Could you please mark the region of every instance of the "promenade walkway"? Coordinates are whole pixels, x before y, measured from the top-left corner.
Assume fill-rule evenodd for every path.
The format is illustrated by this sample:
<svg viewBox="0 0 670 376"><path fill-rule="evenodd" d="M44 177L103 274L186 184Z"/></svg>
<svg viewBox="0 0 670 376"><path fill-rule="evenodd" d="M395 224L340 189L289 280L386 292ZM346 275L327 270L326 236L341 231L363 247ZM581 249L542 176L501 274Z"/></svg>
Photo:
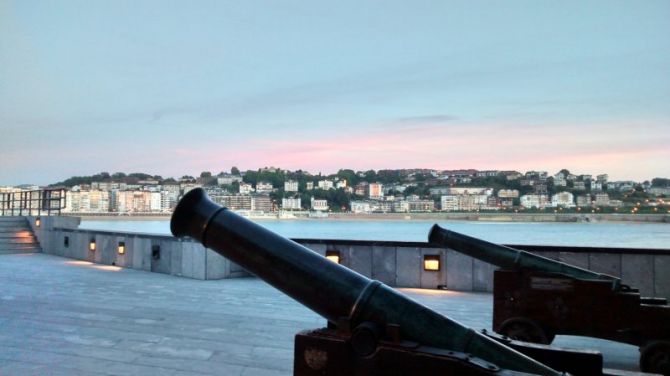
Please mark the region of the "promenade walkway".
<svg viewBox="0 0 670 376"><path fill-rule="evenodd" d="M101 265L36 253L32 254L0 255L0 375L156 375L175 376L198 375L290 375L292 371L294 333L304 329L322 327L325 323L323 319L260 280L251 278L213 281L203 281ZM490 328L492 295L488 294L427 290L403 289L413 298L467 325L477 328ZM558 336L557 345L598 349L604 352L607 367L636 370L638 352L636 347L606 341Z"/></svg>

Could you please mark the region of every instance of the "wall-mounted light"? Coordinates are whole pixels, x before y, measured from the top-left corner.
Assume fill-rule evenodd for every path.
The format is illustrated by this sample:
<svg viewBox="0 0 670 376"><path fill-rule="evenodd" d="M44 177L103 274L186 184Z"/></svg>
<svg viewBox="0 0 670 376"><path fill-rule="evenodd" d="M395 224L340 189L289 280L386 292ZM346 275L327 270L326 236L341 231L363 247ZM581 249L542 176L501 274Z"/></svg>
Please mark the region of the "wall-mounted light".
<svg viewBox="0 0 670 376"><path fill-rule="evenodd" d="M440 263L440 256L438 255L424 255L424 270L427 271L439 271L441 266Z"/></svg>
<svg viewBox="0 0 670 376"><path fill-rule="evenodd" d="M119 243L118 241L118 254L125 254L125 243L124 241L120 241Z"/></svg>
<svg viewBox="0 0 670 376"><path fill-rule="evenodd" d="M41 221L40 217L37 217L35 220L35 225L36 227L40 227L41 225Z"/></svg>
<svg viewBox="0 0 670 376"><path fill-rule="evenodd" d="M95 239L91 239L89 243L89 250L91 251L95 251L96 249L96 244Z"/></svg>
<svg viewBox="0 0 670 376"><path fill-rule="evenodd" d="M335 263L340 264L340 259L341 261L340 255L340 251L334 250L328 250L327 252L326 250L326 255L325 257L329 260Z"/></svg>
<svg viewBox="0 0 670 376"><path fill-rule="evenodd" d="M153 245L151 249L152 249L152 258L155 260L159 260L160 258L160 246L158 245Z"/></svg>

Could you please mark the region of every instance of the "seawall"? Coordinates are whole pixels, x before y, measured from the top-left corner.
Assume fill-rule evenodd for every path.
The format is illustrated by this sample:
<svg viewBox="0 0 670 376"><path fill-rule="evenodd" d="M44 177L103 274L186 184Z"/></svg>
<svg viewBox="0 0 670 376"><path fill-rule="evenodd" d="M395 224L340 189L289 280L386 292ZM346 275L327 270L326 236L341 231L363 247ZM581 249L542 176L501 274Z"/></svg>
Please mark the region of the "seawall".
<svg viewBox="0 0 670 376"><path fill-rule="evenodd" d="M41 217L41 227L36 227L34 217L28 218L44 253L107 265L112 265L203 280L230 278L250 276L241 267L194 241L162 235L78 229L79 217ZM321 255L338 254L341 264L369 277L395 287L424 288L444 288L462 291L492 292L494 266L446 248L436 247L428 243L418 242L396 242L314 239L293 239ZM622 278L624 283L639 288L643 295L670 298L670 250L646 249L531 246L516 246L537 254L566 263ZM425 256L437 257L440 267L437 271L423 270ZM119 245L123 245L123 253L119 252ZM91 243L95 243L95 249L91 250Z"/></svg>

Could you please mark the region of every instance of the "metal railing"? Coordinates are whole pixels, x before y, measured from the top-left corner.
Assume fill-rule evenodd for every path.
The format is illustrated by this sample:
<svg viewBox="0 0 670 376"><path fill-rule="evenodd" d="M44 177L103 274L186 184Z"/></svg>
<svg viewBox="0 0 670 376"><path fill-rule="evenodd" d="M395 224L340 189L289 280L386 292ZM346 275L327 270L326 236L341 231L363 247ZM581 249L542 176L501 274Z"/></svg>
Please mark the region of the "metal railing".
<svg viewBox="0 0 670 376"><path fill-rule="evenodd" d="M13 216L48 215L60 215L61 210L65 208L66 200L66 190L63 188L47 189L26 191L4 192L0 193L0 216Z"/></svg>

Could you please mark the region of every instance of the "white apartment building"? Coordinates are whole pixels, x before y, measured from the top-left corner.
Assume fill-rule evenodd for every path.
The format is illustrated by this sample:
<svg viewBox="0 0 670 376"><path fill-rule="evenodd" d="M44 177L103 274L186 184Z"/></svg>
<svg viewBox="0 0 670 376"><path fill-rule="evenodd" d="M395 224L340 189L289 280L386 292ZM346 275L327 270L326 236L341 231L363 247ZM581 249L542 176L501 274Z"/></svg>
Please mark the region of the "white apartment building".
<svg viewBox="0 0 670 376"><path fill-rule="evenodd" d="M371 206L369 202L365 201L351 201L350 204L351 208L351 212L356 213L370 213L371 211Z"/></svg>
<svg viewBox="0 0 670 376"><path fill-rule="evenodd" d="M336 188L340 189L341 188L347 188L348 185L347 180L341 180L336 183Z"/></svg>
<svg viewBox="0 0 670 376"><path fill-rule="evenodd" d="M574 181L574 190L586 190L586 185L584 181Z"/></svg>
<svg viewBox="0 0 670 376"><path fill-rule="evenodd" d="M96 189L95 190L69 191L66 195L64 212L103 213L110 211L110 192Z"/></svg>
<svg viewBox="0 0 670 376"><path fill-rule="evenodd" d="M447 191L448 195L479 195L481 194L486 195L490 195L494 192L492 188L480 187L449 187Z"/></svg>
<svg viewBox="0 0 670 376"><path fill-rule="evenodd" d="M574 197L572 193L566 191L562 191L552 195L551 202L551 207L559 207L570 208L575 206Z"/></svg>
<svg viewBox="0 0 670 376"><path fill-rule="evenodd" d="M256 192L259 193L268 193L272 192L274 188L271 182L261 181L256 184Z"/></svg>
<svg viewBox="0 0 670 376"><path fill-rule="evenodd" d="M318 188L324 190L334 189L334 185L333 181L329 180L322 180L318 181Z"/></svg>
<svg viewBox="0 0 670 376"><path fill-rule="evenodd" d="M370 183L368 187L369 197L371 199L375 199L379 200L383 199L384 195L383 186L381 183Z"/></svg>
<svg viewBox="0 0 670 376"><path fill-rule="evenodd" d="M254 190L252 185L248 183L240 183L239 186L239 193L245 195L251 194Z"/></svg>
<svg viewBox="0 0 670 376"><path fill-rule="evenodd" d="M298 192L298 181L292 180L286 180L284 184L284 188L285 192Z"/></svg>
<svg viewBox="0 0 670 376"><path fill-rule="evenodd" d="M322 211L326 211L329 209L327 200L321 199L316 199L312 198L311 201L311 209L313 210Z"/></svg>
<svg viewBox="0 0 670 376"><path fill-rule="evenodd" d="M406 200L397 200L393 202L393 211L396 212L402 212L404 213L409 212L409 202Z"/></svg>
<svg viewBox="0 0 670 376"><path fill-rule="evenodd" d="M537 208L542 209L548 207L550 202L546 195L528 194L529 195L524 195L520 197L520 205L525 208Z"/></svg>
<svg viewBox="0 0 670 376"><path fill-rule="evenodd" d="M299 210L302 208L301 203L301 199L302 198L299 197L295 198L283 198L282 201L282 208L285 210Z"/></svg>
<svg viewBox="0 0 670 376"><path fill-rule="evenodd" d="M163 211L162 198L162 196L160 192L150 192L150 198L149 211L154 212L159 212Z"/></svg>
<svg viewBox="0 0 670 376"><path fill-rule="evenodd" d="M591 206L591 196L589 195L578 195L576 198L576 205L580 207L584 207Z"/></svg>
<svg viewBox="0 0 670 376"><path fill-rule="evenodd" d="M313 190L314 188L314 183L310 181L306 182L306 189L309 190Z"/></svg>
<svg viewBox="0 0 670 376"><path fill-rule="evenodd" d="M459 203L458 196L456 195L445 195L441 196L440 204L441 210L446 211L458 211L459 209Z"/></svg>
<svg viewBox="0 0 670 376"><path fill-rule="evenodd" d="M518 198L519 196L519 191L515 189L502 189L498 191L498 197L501 198Z"/></svg>
<svg viewBox="0 0 670 376"><path fill-rule="evenodd" d="M217 184L220 185L230 185L234 183L235 182L239 182L240 184L243 180L242 176L238 175L224 174L220 176L217 176Z"/></svg>

